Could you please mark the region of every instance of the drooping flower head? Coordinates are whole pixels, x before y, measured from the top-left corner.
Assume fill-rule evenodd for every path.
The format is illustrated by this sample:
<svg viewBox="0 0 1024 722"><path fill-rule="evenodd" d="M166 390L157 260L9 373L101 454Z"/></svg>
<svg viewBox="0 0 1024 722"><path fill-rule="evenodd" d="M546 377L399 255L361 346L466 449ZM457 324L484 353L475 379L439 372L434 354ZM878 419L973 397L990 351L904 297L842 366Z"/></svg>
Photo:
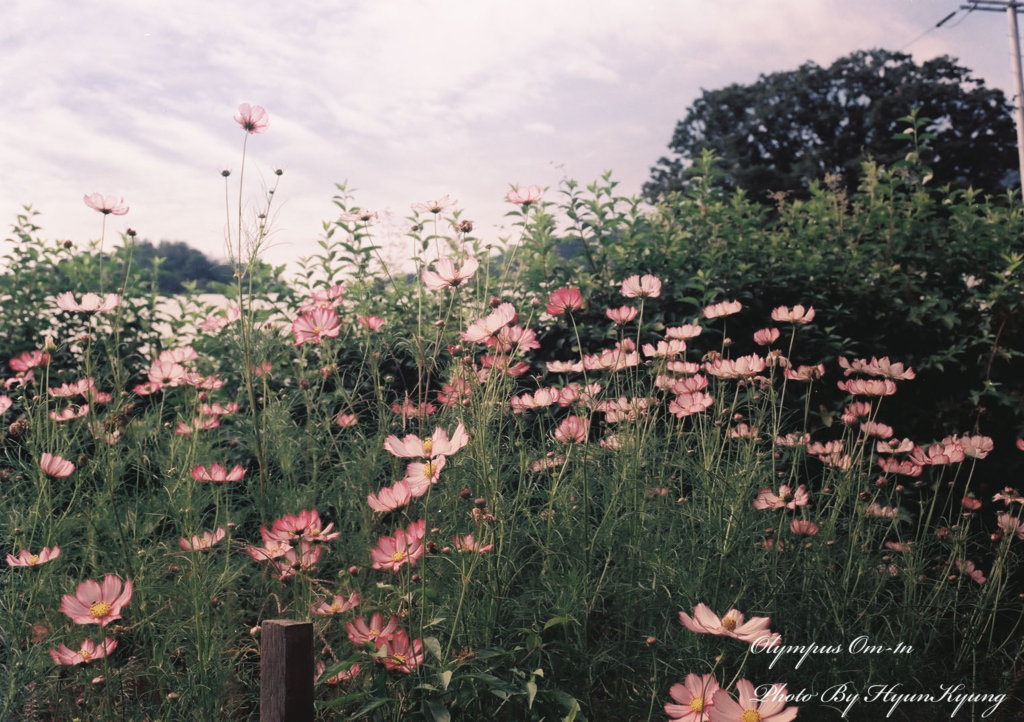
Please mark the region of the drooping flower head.
<svg viewBox="0 0 1024 722"><path fill-rule="evenodd" d="M226 536L226 532L223 527L219 527L213 532L206 531L199 535L193 535L190 539L185 537L179 538L179 544L182 549L186 551L204 551L209 550Z"/></svg>
<svg viewBox="0 0 1024 722"><path fill-rule="evenodd" d="M75 464L61 457L44 452L41 454L39 463L42 471L49 476L55 478L65 478L75 471Z"/></svg>
<svg viewBox="0 0 1024 722"><path fill-rule="evenodd" d="M125 203L124 198L111 195L105 196L99 193L93 193L84 195L84 201L87 206L105 215L109 214L116 215L125 215L129 210L129 206Z"/></svg>
<svg viewBox="0 0 1024 722"><path fill-rule="evenodd" d="M660 296L662 286L662 282L655 276L649 274L641 277L637 275L629 277L622 282L621 287L621 291L622 295L628 298L641 298L656 297Z"/></svg>
<svg viewBox="0 0 1024 722"><path fill-rule="evenodd" d="M123 583L117 576L108 573L101 584L93 580L87 580L78 585L75 595L63 595L60 609L77 624L86 624L97 623L102 627L110 622L121 618L121 609L130 602L132 594L132 583L130 579Z"/></svg>
<svg viewBox="0 0 1024 722"><path fill-rule="evenodd" d="M233 119L246 131L251 134L256 134L264 132L269 125L269 116L263 107L258 105L252 106L247 103L243 103L238 106L238 111Z"/></svg>
<svg viewBox="0 0 1024 722"><path fill-rule="evenodd" d="M45 546L38 554L34 554L28 549L22 549L16 558L11 554L7 554L6 558L8 565L13 567L18 566L28 567L37 566L57 558L60 554L60 547L56 545L51 549Z"/></svg>
<svg viewBox="0 0 1024 722"><path fill-rule="evenodd" d="M55 664L62 665L75 665L88 663L106 656L116 648L117 643L114 639L108 637L99 645L89 639L85 639L77 650L73 650L62 644L57 648L48 651Z"/></svg>

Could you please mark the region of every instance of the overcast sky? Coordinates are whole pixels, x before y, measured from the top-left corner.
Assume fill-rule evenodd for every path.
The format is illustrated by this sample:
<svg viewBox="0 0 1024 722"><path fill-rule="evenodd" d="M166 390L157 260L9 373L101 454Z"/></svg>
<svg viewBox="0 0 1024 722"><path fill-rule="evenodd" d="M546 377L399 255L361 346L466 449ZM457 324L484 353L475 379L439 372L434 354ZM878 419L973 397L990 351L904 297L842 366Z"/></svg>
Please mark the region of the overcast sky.
<svg viewBox="0 0 1024 722"><path fill-rule="evenodd" d="M760 73L790 70L809 60L825 65L854 50L878 47L912 53L917 62L950 53L992 85L1012 93L1005 15L999 13L960 14L943 27L906 46L961 4L959 0L534 0L290 0L139 2L135 0L6 0L0 20L0 220L7 229L23 204L34 204L45 237L81 241L99 236L100 216L82 203L83 193L122 194L132 209L126 217L111 217L110 230L138 229L140 239L185 241L214 257L224 258L224 168L238 171L244 133L232 119L240 102L265 106L271 121L266 133L248 138L247 187L283 168L273 244L265 259L278 264L315 252L323 221L334 217L334 183L347 180L361 206L392 212L392 224L400 229L412 203L450 194L477 227L475 235L490 240L506 234L504 195L512 183L554 186L566 175L588 184L609 168L627 196L638 192L670 140L672 129L701 90L755 81Z"/></svg>

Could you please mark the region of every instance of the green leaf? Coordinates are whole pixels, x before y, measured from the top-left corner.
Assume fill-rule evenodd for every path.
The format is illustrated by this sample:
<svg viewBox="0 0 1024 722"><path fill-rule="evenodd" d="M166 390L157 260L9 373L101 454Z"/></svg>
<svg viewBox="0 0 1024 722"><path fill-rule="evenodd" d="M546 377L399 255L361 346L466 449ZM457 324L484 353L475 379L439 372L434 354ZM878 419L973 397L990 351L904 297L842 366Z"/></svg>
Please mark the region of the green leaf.
<svg viewBox="0 0 1024 722"><path fill-rule="evenodd" d="M568 616L557 616L548 620L544 625L543 630L546 630L554 626L559 625L564 625L568 620Z"/></svg>
<svg viewBox="0 0 1024 722"><path fill-rule="evenodd" d="M317 701L315 706L318 711L323 711L335 708L351 702L354 702L370 696L370 692L359 692L345 695L324 701Z"/></svg>
<svg viewBox="0 0 1024 722"><path fill-rule="evenodd" d="M422 645L440 662L442 662L442 653L440 643L436 637L427 637L422 640Z"/></svg>
<svg viewBox="0 0 1024 722"><path fill-rule="evenodd" d="M435 702L424 700L422 704L422 709L423 715L428 722L451 722L451 717L449 712L446 707L442 704Z"/></svg>
<svg viewBox="0 0 1024 722"><path fill-rule="evenodd" d="M452 678L453 672L452 670L445 670L439 674L441 682L443 691L447 691L450 684Z"/></svg>
<svg viewBox="0 0 1024 722"><path fill-rule="evenodd" d="M392 698L382 697L376 697L369 700L358 709L350 719L350 720L354 720L364 716L370 712L386 704L393 702Z"/></svg>
<svg viewBox="0 0 1024 722"><path fill-rule="evenodd" d="M536 683L532 679L526 683L527 694L528 698L528 709L532 709L532 705L537 694L537 687Z"/></svg>

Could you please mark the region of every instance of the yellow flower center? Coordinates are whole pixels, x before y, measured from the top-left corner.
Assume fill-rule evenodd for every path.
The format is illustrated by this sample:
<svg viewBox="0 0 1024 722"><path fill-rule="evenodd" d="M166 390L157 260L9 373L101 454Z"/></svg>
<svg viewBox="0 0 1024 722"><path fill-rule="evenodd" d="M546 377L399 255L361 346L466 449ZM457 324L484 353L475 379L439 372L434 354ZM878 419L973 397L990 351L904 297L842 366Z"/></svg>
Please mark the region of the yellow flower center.
<svg viewBox="0 0 1024 722"><path fill-rule="evenodd" d="M30 564L36 564L38 563L40 558L39 555L31 555L28 560L29 565Z"/></svg>
<svg viewBox="0 0 1024 722"><path fill-rule="evenodd" d="M322 531L319 529L310 529L309 531L311 536L315 537L319 535Z"/></svg>
<svg viewBox="0 0 1024 722"><path fill-rule="evenodd" d="M101 618L105 616L110 612L111 606L107 601L100 601L95 603L90 607L89 614L94 618Z"/></svg>
<svg viewBox="0 0 1024 722"><path fill-rule="evenodd" d="M722 624L723 628L731 632L736 630L737 624L735 619L727 616L722 620Z"/></svg>
<svg viewBox="0 0 1024 722"><path fill-rule="evenodd" d="M85 661L89 661L91 659L92 655L88 650L82 649L79 652L79 653Z"/></svg>
<svg viewBox="0 0 1024 722"><path fill-rule="evenodd" d="M694 697L691 701L689 705L691 710L696 713L701 713L704 709L704 701L703 697Z"/></svg>
<svg viewBox="0 0 1024 722"><path fill-rule="evenodd" d="M391 660L400 665L404 665L406 663L406 659L405 655L399 654L395 654L391 655Z"/></svg>
<svg viewBox="0 0 1024 722"><path fill-rule="evenodd" d="M392 561L397 563L403 561L406 557L406 552L395 551L391 556Z"/></svg>
<svg viewBox="0 0 1024 722"><path fill-rule="evenodd" d="M373 638L379 637L380 635L382 630L376 629L370 629L369 632L369 636Z"/></svg>
<svg viewBox="0 0 1024 722"><path fill-rule="evenodd" d="M313 331L314 334L318 335L322 332L323 328L320 326L314 326Z"/></svg>
<svg viewBox="0 0 1024 722"><path fill-rule="evenodd" d="M200 546L204 548L210 546L210 540L204 538L200 540Z"/></svg>
<svg viewBox="0 0 1024 722"><path fill-rule="evenodd" d="M332 612L337 613L341 611L341 606L339 603L335 602L331 604L331 608Z"/></svg>
<svg viewBox="0 0 1024 722"><path fill-rule="evenodd" d="M423 468L424 477L429 478L433 476L435 468L432 463L426 463Z"/></svg>
<svg viewBox="0 0 1024 722"><path fill-rule="evenodd" d="M759 712L755 710L747 710L743 712L741 718L741 722L761 722L763 718Z"/></svg>
<svg viewBox="0 0 1024 722"><path fill-rule="evenodd" d="M433 442L432 438L428 438L422 441L422 446L424 454L428 456L432 454L433 446Z"/></svg>

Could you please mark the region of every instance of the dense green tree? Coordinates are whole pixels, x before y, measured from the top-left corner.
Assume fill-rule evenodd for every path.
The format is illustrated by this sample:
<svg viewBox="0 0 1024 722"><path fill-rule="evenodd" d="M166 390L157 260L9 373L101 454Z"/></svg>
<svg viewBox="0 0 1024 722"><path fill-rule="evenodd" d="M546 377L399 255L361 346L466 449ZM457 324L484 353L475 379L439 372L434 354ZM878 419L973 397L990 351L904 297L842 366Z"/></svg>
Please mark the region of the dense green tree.
<svg viewBox="0 0 1024 722"><path fill-rule="evenodd" d="M761 75L757 83L704 91L677 125L669 147L675 155L660 159L643 191L652 200L665 192L688 188L692 163L708 148L720 159L718 185L728 189L744 188L754 200L767 201L769 193L783 191L807 198L809 182L829 174L841 174L846 185L854 189L861 176L861 163L871 159L887 166L904 157L909 149L906 141L892 138L904 128L898 119L918 107L921 116L932 118L933 148L922 159L934 172L933 186L973 187L988 192L1001 192L1017 165L1016 140L1011 110L1002 91L990 87L947 55L917 65L909 55L883 50L859 51L839 59L826 69L810 61L794 71Z"/></svg>

